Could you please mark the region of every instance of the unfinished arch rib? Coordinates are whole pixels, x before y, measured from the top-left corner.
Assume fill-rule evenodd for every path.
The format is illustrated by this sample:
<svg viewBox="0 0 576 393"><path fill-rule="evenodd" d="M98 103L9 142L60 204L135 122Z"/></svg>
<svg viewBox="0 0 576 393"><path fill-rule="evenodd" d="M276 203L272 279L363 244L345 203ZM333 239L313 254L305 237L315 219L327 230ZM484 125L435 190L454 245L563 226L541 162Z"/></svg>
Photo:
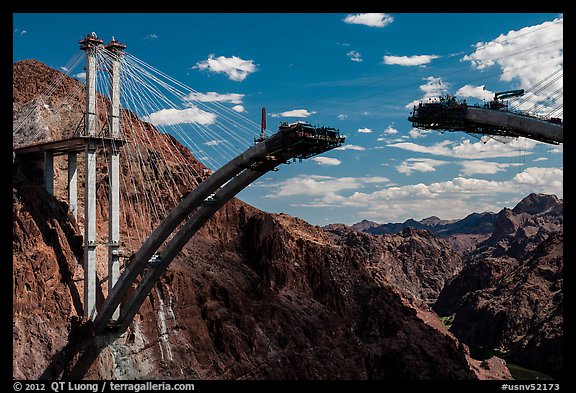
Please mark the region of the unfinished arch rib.
<svg viewBox="0 0 576 393"><path fill-rule="evenodd" d="M126 328L156 281L174 257L191 237L218 209L250 183L268 171L293 158L307 158L340 146L345 141L336 129L323 127L316 128L304 123L296 123L292 125L282 125L279 132L254 145L230 161L202 182L183 199L165 218L148 238L137 252L130 263L121 274L99 311L95 320L95 329L98 334L104 332L115 310L139 275L143 273L149 260L182 222L212 194L217 198L213 205L204 205L194 214L185 226L168 244L161 254L161 261L159 265L165 267L152 274L157 269L150 269L147 273L141 282L135 298L129 299L124 312L118 322L122 330ZM185 230L189 226L188 234Z"/></svg>
<svg viewBox="0 0 576 393"><path fill-rule="evenodd" d="M162 251L159 257L160 262L156 265L149 268L142 279L134 294L123 307L118 324L118 329L117 333L123 333L128 327L142 304L168 266L185 245L202 226L207 221L227 202L248 185L263 175L267 171L262 171L247 169L225 185L215 196L215 203L208 205L204 205L199 208L186 223L184 226Z"/></svg>

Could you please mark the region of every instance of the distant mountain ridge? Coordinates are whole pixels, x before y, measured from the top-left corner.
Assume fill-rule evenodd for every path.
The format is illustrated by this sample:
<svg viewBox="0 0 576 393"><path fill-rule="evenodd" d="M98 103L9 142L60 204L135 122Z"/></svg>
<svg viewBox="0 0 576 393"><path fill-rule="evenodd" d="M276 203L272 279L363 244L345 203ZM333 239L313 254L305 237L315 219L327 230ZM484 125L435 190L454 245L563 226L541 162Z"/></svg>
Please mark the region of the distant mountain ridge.
<svg viewBox="0 0 576 393"><path fill-rule="evenodd" d="M562 201L554 195L531 193L520 201L513 209L505 208L498 213L490 212L472 213L461 219L445 220L433 215L418 221L411 218L401 223L391 223L381 224L367 220L363 220L351 226L354 230L374 235L400 234L405 228L422 229L428 230L437 237L442 238L461 255L468 252L475 252L476 247L494 245L500 241L501 232L506 228L521 225L520 221L526 220L528 216L534 216L531 226L535 228L541 225L539 217L546 215L547 217L562 216ZM515 247L517 251L522 252L522 247ZM528 227L529 231L534 229Z"/></svg>
<svg viewBox="0 0 576 393"><path fill-rule="evenodd" d="M491 234L498 214L490 212L485 212L481 213L472 213L462 219L450 220L444 220L432 215L419 221L410 218L402 223L393 223L379 224L372 221L364 220L358 223L352 225L352 228L359 231L375 235L400 233L404 228L411 227L415 229L424 229L428 230L438 237L446 237L458 234Z"/></svg>

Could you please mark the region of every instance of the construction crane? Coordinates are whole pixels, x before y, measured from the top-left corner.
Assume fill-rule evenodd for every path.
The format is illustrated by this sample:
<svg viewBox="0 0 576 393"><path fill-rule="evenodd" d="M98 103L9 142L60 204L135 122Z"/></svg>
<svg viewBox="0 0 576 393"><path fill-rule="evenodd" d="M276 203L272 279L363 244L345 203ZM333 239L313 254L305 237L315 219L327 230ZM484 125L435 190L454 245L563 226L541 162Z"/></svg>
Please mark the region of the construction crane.
<svg viewBox="0 0 576 393"><path fill-rule="evenodd" d="M494 100L498 99L502 99L512 97L522 96L524 93L524 89L520 89L516 90L510 90L501 92L497 92L495 93Z"/></svg>
<svg viewBox="0 0 576 393"><path fill-rule="evenodd" d="M489 104L489 109L494 109L507 108L507 103L504 103L502 100L506 98L523 96L524 92L522 88L517 90L511 90L499 92L495 92L494 99Z"/></svg>

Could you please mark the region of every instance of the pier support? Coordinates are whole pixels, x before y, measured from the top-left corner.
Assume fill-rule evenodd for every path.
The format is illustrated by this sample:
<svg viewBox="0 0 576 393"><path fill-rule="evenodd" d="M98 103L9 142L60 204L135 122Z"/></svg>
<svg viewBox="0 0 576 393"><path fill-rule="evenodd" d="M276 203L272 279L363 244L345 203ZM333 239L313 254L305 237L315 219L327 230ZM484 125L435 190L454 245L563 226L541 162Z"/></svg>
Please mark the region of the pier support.
<svg viewBox="0 0 576 393"><path fill-rule="evenodd" d="M120 193L119 189L120 177L119 173L120 169L119 164L119 149L112 144L109 153L109 207L109 222L108 265L108 297L112 293L119 276L119 267L120 223ZM119 305L110 319L117 320L119 316Z"/></svg>
<svg viewBox="0 0 576 393"><path fill-rule="evenodd" d="M74 151L74 153L68 153L68 198L69 208L76 221L77 219L77 210L78 206L77 201L77 155Z"/></svg>
<svg viewBox="0 0 576 393"><path fill-rule="evenodd" d="M84 277L84 319L96 320L97 315L96 293L100 286L97 275L97 244L99 240L96 223L97 201L97 153L99 146L108 153L108 173L109 183L108 206L109 219L108 226L108 296L113 295L120 276L119 250L120 244L120 149L127 142L122 138L120 95L121 60L126 46L113 39L103 51L103 41L98 38L95 33L91 33L79 41L80 47L86 54L86 73L84 127L82 131L71 138L31 145L15 149L13 155L26 156L39 165L43 165L43 180L45 188L50 194L54 194L54 156L67 154L68 170L68 198L70 211L78 220L78 154L84 153L84 251L83 257ZM108 57L110 77L110 113L107 132L98 133L97 76L101 61L100 51ZM120 308L117 304L106 313L107 320L117 320L120 315Z"/></svg>
<svg viewBox="0 0 576 393"><path fill-rule="evenodd" d="M44 186L46 190L49 194L54 195L54 158L53 151L48 150L44 152Z"/></svg>
<svg viewBox="0 0 576 393"><path fill-rule="evenodd" d="M85 145L85 184L84 237L84 317L94 320L96 314L96 290L97 286L96 265L96 143L90 142Z"/></svg>
<svg viewBox="0 0 576 393"><path fill-rule="evenodd" d="M97 286L96 263L96 143L88 140L85 145L85 189L84 242L84 318L95 320L96 315L96 290ZM97 37L95 33L91 33L79 42L86 55L85 123L84 137L96 137L96 78L97 74L96 59L96 52L103 42Z"/></svg>
<svg viewBox="0 0 576 393"><path fill-rule="evenodd" d="M113 142L119 139L121 135L120 98L120 67L122 52L126 46L113 39L105 48L109 50L110 74L111 80L110 87L110 103L111 107L109 121L110 143L108 147L109 153L109 165L108 169L109 175L109 209L108 260L108 297L112 294L119 276L120 216L120 167L119 163L120 155L120 146ZM120 313L120 306L118 306L112 315L111 320L118 320Z"/></svg>

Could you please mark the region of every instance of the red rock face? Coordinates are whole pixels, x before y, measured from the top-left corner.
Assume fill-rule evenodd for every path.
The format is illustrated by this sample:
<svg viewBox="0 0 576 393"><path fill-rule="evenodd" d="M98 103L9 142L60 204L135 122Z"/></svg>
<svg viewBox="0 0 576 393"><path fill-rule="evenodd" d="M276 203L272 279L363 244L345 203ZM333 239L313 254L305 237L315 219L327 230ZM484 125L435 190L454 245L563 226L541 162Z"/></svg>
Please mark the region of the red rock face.
<svg viewBox="0 0 576 393"><path fill-rule="evenodd" d="M451 330L461 340L471 345L500 351L506 354L509 360L527 367L556 374L562 373L563 366L563 203L554 196L530 194L512 210L506 208L499 213L494 233L476 251L465 258L466 267L444 287L434 307L440 315L455 315Z"/></svg>
<svg viewBox="0 0 576 393"><path fill-rule="evenodd" d="M354 230L350 227L340 224L325 227L326 231L334 238L336 243L351 248L355 254L354 259L363 262L376 278L397 288L404 296L422 307L434 304L445 283L462 269L463 264L459 255L442 240L435 237L427 230L420 229L406 228L396 235L384 235L374 236Z"/></svg>
<svg viewBox="0 0 576 393"><path fill-rule="evenodd" d="M394 282L374 260L366 260L367 251L375 248L367 237L365 250L337 241L321 229L289 216L264 213L236 199L225 205L188 243L146 299L128 332L119 338L93 336L90 323L81 321L83 292L82 243L83 223L80 202L78 223L67 211L65 162L55 163L55 196L48 195L34 180L38 178L38 168L17 159L14 172L13 203L14 330L13 349L14 378L21 379L337 379L446 379L511 378L496 363L483 367L470 360L465 349L431 312L417 308L415 299L428 299L429 288L438 291L433 279L412 298L394 288ZM135 123L133 128L124 127L129 138L136 139L146 132L161 160L154 161L144 145L137 148L146 161L135 161L135 155L124 155L122 177L137 165L143 169L123 198L152 198L156 207L169 210L175 203L173 195L182 195L198 181L177 165L165 142L172 137L160 134L150 125L139 121L126 111L122 121ZM14 116L22 115L57 72L34 60L14 64ZM438 259L442 254L424 233L413 233L386 243L392 260L400 260L408 253L418 252L424 260L428 253ZM156 226L159 218L150 210L125 209L121 222L123 249L139 247L132 228L144 231ZM82 104L72 104L67 121L59 121L40 111L31 128L22 128L21 140L33 128L55 137L66 135ZM99 242L106 242L107 208L107 173L103 158L99 157L97 184ZM154 195L148 195L142 178L159 182L168 170L175 182ZM105 247L100 251L98 305L107 294ZM63 90L52 98L51 108L78 86L76 81L66 79ZM202 169L202 165L183 147L175 143L193 168ZM79 160L79 180L81 184L83 163Z"/></svg>
<svg viewBox="0 0 576 393"><path fill-rule="evenodd" d="M23 186L13 194L14 231L13 236L13 284L14 288L13 309L13 344L15 377L38 378L41 374L41 367L47 365L52 354L57 352L66 345L72 317L82 314L81 296L73 280L78 258L82 255L81 243L75 234L76 229L67 216L67 207L49 197L43 188L35 186Z"/></svg>

